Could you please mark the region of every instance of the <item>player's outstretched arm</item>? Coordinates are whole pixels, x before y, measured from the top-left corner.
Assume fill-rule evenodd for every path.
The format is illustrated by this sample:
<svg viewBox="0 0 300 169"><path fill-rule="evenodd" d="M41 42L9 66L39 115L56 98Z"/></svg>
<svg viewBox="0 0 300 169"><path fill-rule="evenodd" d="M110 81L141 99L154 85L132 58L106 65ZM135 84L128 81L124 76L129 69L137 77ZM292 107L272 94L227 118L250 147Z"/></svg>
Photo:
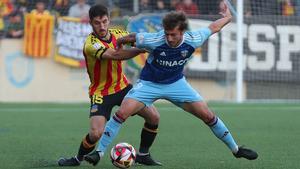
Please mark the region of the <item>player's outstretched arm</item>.
<svg viewBox="0 0 300 169"><path fill-rule="evenodd" d="M140 53L144 53L146 51L141 49L136 48L122 49L114 50L116 49L108 48L102 55L100 58L116 60L126 60L134 57L140 54Z"/></svg>
<svg viewBox="0 0 300 169"><path fill-rule="evenodd" d="M122 45L127 44L134 44L136 41L136 33L131 33L128 35L124 36L117 39L117 46L121 47Z"/></svg>
<svg viewBox="0 0 300 169"><path fill-rule="evenodd" d="M215 21L209 25L209 29L212 31L212 35L213 34L220 31L221 29L231 21L232 17L230 10L226 3L223 1L221 1L220 4L220 12L219 12L223 17Z"/></svg>

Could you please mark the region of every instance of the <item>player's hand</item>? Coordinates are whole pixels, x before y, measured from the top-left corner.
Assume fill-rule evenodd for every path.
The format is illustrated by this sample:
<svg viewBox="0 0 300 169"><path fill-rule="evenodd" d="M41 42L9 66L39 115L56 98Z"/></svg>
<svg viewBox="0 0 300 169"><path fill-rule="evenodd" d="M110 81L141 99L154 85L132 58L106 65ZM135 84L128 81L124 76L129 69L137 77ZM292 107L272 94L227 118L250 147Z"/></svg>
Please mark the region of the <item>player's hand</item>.
<svg viewBox="0 0 300 169"><path fill-rule="evenodd" d="M220 2L219 6L220 10L219 14L223 16L224 17L232 17L230 10L226 2L224 0Z"/></svg>
<svg viewBox="0 0 300 169"><path fill-rule="evenodd" d="M117 49L119 49L123 48L122 38L118 38L116 43Z"/></svg>

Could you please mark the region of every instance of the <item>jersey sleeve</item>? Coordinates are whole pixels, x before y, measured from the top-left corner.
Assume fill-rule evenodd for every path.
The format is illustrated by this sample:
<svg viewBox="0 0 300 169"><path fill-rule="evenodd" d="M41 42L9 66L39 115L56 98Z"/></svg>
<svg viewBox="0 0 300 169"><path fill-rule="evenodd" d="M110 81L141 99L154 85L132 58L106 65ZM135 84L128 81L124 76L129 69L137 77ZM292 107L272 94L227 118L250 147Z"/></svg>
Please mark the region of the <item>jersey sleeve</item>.
<svg viewBox="0 0 300 169"><path fill-rule="evenodd" d="M195 48L197 48L201 46L209 37L212 33L210 29L208 27L206 28L202 28L198 30L192 31L190 31L186 32L186 34L185 38L188 44L189 43L191 45Z"/></svg>
<svg viewBox="0 0 300 169"><path fill-rule="evenodd" d="M98 42L94 41L94 43L91 39L87 39L87 41L85 43L84 49L84 53L90 57L94 57L98 59L102 59L101 58L103 54L107 49L104 45Z"/></svg>
<svg viewBox="0 0 300 169"><path fill-rule="evenodd" d="M137 33L136 36L136 47L143 49L145 49L149 51L152 51L156 47L164 43L165 41L164 36L164 32L162 31L155 33Z"/></svg>
<svg viewBox="0 0 300 169"><path fill-rule="evenodd" d="M129 32L124 30L121 30L120 32L121 36L124 36L129 35Z"/></svg>
<svg viewBox="0 0 300 169"><path fill-rule="evenodd" d="M120 29L110 29L108 30L118 38L128 35L130 33L128 31Z"/></svg>

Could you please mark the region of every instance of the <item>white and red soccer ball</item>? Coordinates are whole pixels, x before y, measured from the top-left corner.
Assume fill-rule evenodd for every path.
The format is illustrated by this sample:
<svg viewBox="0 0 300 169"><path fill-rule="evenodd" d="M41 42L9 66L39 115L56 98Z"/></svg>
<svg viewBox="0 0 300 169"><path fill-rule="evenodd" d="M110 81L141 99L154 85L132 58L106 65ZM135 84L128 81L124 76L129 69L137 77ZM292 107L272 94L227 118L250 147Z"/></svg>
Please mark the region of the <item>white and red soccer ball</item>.
<svg viewBox="0 0 300 169"><path fill-rule="evenodd" d="M133 146L127 143L123 142L124 143L119 143L114 146L111 150L110 156L112 161L112 164L116 166L116 167L123 168L129 168L134 163L136 156L136 152Z"/></svg>

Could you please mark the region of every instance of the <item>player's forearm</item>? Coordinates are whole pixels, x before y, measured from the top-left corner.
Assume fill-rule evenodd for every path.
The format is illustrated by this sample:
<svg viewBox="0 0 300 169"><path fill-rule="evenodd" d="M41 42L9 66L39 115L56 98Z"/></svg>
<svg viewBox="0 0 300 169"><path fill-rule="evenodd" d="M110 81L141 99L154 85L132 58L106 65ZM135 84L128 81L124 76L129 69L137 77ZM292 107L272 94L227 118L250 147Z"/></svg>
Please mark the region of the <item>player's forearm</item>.
<svg viewBox="0 0 300 169"><path fill-rule="evenodd" d="M220 30L232 20L232 16L230 15L219 19L215 21L209 25L209 29L212 31L212 35L213 34L220 31Z"/></svg>
<svg viewBox="0 0 300 169"><path fill-rule="evenodd" d="M117 50L111 55L111 59L118 60L125 60L130 59L140 54L145 52L146 51L136 48L132 48L128 49L121 49Z"/></svg>
<svg viewBox="0 0 300 169"><path fill-rule="evenodd" d="M117 39L117 44L120 45L124 44L135 43L136 41L136 36L135 38L136 34L137 33L132 33L126 36L122 37L121 37Z"/></svg>

